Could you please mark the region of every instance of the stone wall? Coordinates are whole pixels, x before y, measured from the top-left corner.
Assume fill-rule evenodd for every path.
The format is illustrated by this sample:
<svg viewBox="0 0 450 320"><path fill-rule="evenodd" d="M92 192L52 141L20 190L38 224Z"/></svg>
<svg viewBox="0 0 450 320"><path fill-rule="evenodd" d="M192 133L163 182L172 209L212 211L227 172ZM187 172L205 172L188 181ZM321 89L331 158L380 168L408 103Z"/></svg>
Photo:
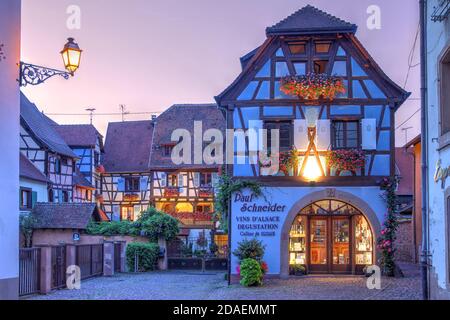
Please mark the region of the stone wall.
<svg viewBox="0 0 450 320"><path fill-rule="evenodd" d="M404 221L400 221L399 226L397 232L397 238L395 246L397 250L396 253L396 260L403 262L414 262L414 250L413 229L412 220L406 220Z"/></svg>

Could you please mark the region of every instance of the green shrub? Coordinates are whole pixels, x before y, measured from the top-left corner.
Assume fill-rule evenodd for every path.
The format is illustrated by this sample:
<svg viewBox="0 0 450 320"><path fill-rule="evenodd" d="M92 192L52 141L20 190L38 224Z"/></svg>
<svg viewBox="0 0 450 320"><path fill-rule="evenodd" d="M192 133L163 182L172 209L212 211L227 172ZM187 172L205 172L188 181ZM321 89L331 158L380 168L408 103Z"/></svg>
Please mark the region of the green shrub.
<svg viewBox="0 0 450 320"><path fill-rule="evenodd" d="M254 259L248 258L241 261L240 267L240 275L241 277L240 284L247 287L252 286L257 286L262 285L263 274L260 263Z"/></svg>
<svg viewBox="0 0 450 320"><path fill-rule="evenodd" d="M143 243L137 242L128 244L126 251L127 266L129 271L135 271L135 258L138 257L138 272L154 270L158 259L160 247L155 243Z"/></svg>
<svg viewBox="0 0 450 320"><path fill-rule="evenodd" d="M290 273L293 275L302 275L306 274L306 269L303 265L299 264L295 264L290 266Z"/></svg>
<svg viewBox="0 0 450 320"><path fill-rule="evenodd" d="M103 235L107 236L118 235L129 235L136 236L140 234L140 230L134 222L126 221L122 221L102 222L98 223L91 221L88 225L86 231L88 234L97 235Z"/></svg>
<svg viewBox="0 0 450 320"><path fill-rule="evenodd" d="M20 230L24 237L25 241L24 246L27 248L32 247L32 240L34 228L35 222L36 224L36 219L30 214L20 214L19 218L19 222Z"/></svg>
<svg viewBox="0 0 450 320"><path fill-rule="evenodd" d="M143 233L153 241L157 241L161 237L168 241L175 239L179 232L178 220L171 216L163 212L159 211L152 207L150 207L147 211L143 213L137 222L140 224L140 228Z"/></svg>
<svg viewBox="0 0 450 320"><path fill-rule="evenodd" d="M249 258L257 260L260 263L264 255L265 249L265 244L264 246L260 240L254 239L248 240L246 239L238 243L238 248L232 253L240 260L238 261L242 261Z"/></svg>

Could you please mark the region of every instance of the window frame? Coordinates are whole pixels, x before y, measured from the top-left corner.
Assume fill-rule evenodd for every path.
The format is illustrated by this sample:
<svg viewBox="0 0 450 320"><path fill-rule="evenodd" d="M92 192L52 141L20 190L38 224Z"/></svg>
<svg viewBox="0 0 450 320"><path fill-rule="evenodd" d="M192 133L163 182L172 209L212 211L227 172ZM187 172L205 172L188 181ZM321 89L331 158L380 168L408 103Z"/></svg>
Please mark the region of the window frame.
<svg viewBox="0 0 450 320"><path fill-rule="evenodd" d="M361 149L361 127L360 120L356 119L342 119L336 118L338 119L332 119L331 124L331 144L332 150L338 150L345 149L343 150L354 149ZM352 122L356 123L357 141L357 146L355 147L348 147L347 132L347 124L349 123ZM335 125L338 121L344 123L344 130L343 128L344 136L343 141L345 145L344 147L337 147L336 144L336 134Z"/></svg>
<svg viewBox="0 0 450 320"><path fill-rule="evenodd" d="M134 215L134 205L121 205L120 208L120 220L123 221L129 221L133 222L135 218ZM130 217L131 217L131 219L127 218L128 219L123 219L123 209L127 209L127 216ZM131 215L130 212L130 208L131 210Z"/></svg>
<svg viewBox="0 0 450 320"><path fill-rule="evenodd" d="M134 176L132 177L125 177L124 188L125 192L139 192L140 190L140 181L139 177L134 177ZM137 180L137 184L136 185L132 185L134 184L132 181L136 182ZM131 180L131 184L130 182Z"/></svg>
<svg viewBox="0 0 450 320"><path fill-rule="evenodd" d="M21 210L31 210L32 208L32 188L20 187L20 195L19 206ZM23 193L27 193L27 204L28 205L24 206L23 199Z"/></svg>
<svg viewBox="0 0 450 320"><path fill-rule="evenodd" d="M275 119L272 119L268 120L264 120L263 124L263 128L267 131L267 150L271 152L271 135L268 130L275 129L276 129L280 130L281 124L285 124L289 126L289 145L286 149L281 146L281 140L280 138L279 152L286 152L290 150L291 150L293 143L294 139L293 134L293 125L291 120L281 119L279 120ZM267 126L270 125L275 125L278 127L269 129ZM281 139L281 135L280 133L280 137Z"/></svg>
<svg viewBox="0 0 450 320"><path fill-rule="evenodd" d="M212 184L212 173L208 172L200 172L200 176L199 181L201 187L204 186L211 186ZM203 178L206 183L202 183Z"/></svg>
<svg viewBox="0 0 450 320"><path fill-rule="evenodd" d="M445 147L450 146L450 110L444 107L450 103L450 92L446 89L450 87L450 43L443 50L440 56L438 66L438 70L439 84L438 88L439 94L439 130L440 140L439 138L440 149ZM444 72L449 75L444 79ZM447 81L443 80L447 79Z"/></svg>

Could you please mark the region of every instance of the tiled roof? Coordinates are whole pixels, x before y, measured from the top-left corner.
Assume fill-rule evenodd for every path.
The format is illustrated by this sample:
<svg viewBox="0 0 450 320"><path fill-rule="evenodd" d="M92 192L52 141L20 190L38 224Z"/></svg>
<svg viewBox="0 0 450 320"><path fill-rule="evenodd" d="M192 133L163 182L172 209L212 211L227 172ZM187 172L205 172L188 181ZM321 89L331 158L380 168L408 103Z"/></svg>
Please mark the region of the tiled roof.
<svg viewBox="0 0 450 320"><path fill-rule="evenodd" d="M310 5L307 5L276 24L266 29L267 35L283 35L306 34L317 34L341 32L348 33L355 33L357 29L357 26L333 16Z"/></svg>
<svg viewBox="0 0 450 320"><path fill-rule="evenodd" d="M61 204L57 203L37 203L32 211L32 215L36 219L35 228L40 229L86 229L87 225L92 217L96 221L103 221L95 203L65 203Z"/></svg>
<svg viewBox="0 0 450 320"><path fill-rule="evenodd" d="M177 169L186 168L217 168L218 165L194 164L187 164L175 165L172 161L170 157L164 156L163 152L164 150L163 146L169 144L175 144L171 140L171 134L176 129L185 129L191 133L192 149L194 151L194 121L202 121L202 126L203 132L209 129L219 129L225 138L225 132L226 124L222 113L218 108L216 104L178 104L172 106L160 115L156 120L153 139L153 147L151 155L150 166L152 169L163 168Z"/></svg>
<svg viewBox="0 0 450 320"><path fill-rule="evenodd" d="M20 177L46 183L48 181L45 175L29 160L26 156L21 153L20 154L20 164L19 162Z"/></svg>
<svg viewBox="0 0 450 320"><path fill-rule="evenodd" d="M94 147L95 147L98 138L102 139L100 134L93 125L89 124L77 124L75 125L55 125L54 127L55 129L65 141L69 146Z"/></svg>
<svg viewBox="0 0 450 320"><path fill-rule="evenodd" d="M78 167L77 166L74 172L73 179L73 181L74 185L82 187L90 188L94 188L93 187L91 184L84 176L80 171Z"/></svg>
<svg viewBox="0 0 450 320"><path fill-rule="evenodd" d="M20 109L21 119L32 132L37 139L46 147L52 151L69 157L76 158L77 157L62 138L56 131L52 122L38 110L36 106L28 100L28 98L21 92L21 105Z"/></svg>
<svg viewBox="0 0 450 320"><path fill-rule="evenodd" d="M117 122L109 123L106 136L103 160L103 164L107 172L141 172L148 171L153 130L152 120L146 121L135 121Z"/></svg>

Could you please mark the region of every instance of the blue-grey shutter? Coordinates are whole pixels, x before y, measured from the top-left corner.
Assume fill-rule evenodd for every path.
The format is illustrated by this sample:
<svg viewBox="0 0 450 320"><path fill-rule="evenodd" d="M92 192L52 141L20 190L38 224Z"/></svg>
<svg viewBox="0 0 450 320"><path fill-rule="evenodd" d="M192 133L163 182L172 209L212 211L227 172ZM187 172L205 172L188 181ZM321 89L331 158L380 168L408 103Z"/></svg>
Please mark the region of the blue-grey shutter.
<svg viewBox="0 0 450 320"><path fill-rule="evenodd" d="M119 179L118 177L117 184L117 190L123 192L125 191L125 179L121 177Z"/></svg>
<svg viewBox="0 0 450 320"><path fill-rule="evenodd" d="M199 187L200 185L200 173L198 172L194 172L194 187Z"/></svg>
<svg viewBox="0 0 450 320"><path fill-rule="evenodd" d="M160 186L162 187L166 187L167 185L167 174L164 172L160 172L159 175Z"/></svg>
<svg viewBox="0 0 450 320"><path fill-rule="evenodd" d="M377 127L377 119L374 119L366 118L361 120L362 142L362 149L365 150L375 150L377 146L377 139L376 135Z"/></svg>
<svg viewBox="0 0 450 320"><path fill-rule="evenodd" d="M142 176L144 177L140 177L140 191L146 191L148 188L148 177L146 176Z"/></svg>

